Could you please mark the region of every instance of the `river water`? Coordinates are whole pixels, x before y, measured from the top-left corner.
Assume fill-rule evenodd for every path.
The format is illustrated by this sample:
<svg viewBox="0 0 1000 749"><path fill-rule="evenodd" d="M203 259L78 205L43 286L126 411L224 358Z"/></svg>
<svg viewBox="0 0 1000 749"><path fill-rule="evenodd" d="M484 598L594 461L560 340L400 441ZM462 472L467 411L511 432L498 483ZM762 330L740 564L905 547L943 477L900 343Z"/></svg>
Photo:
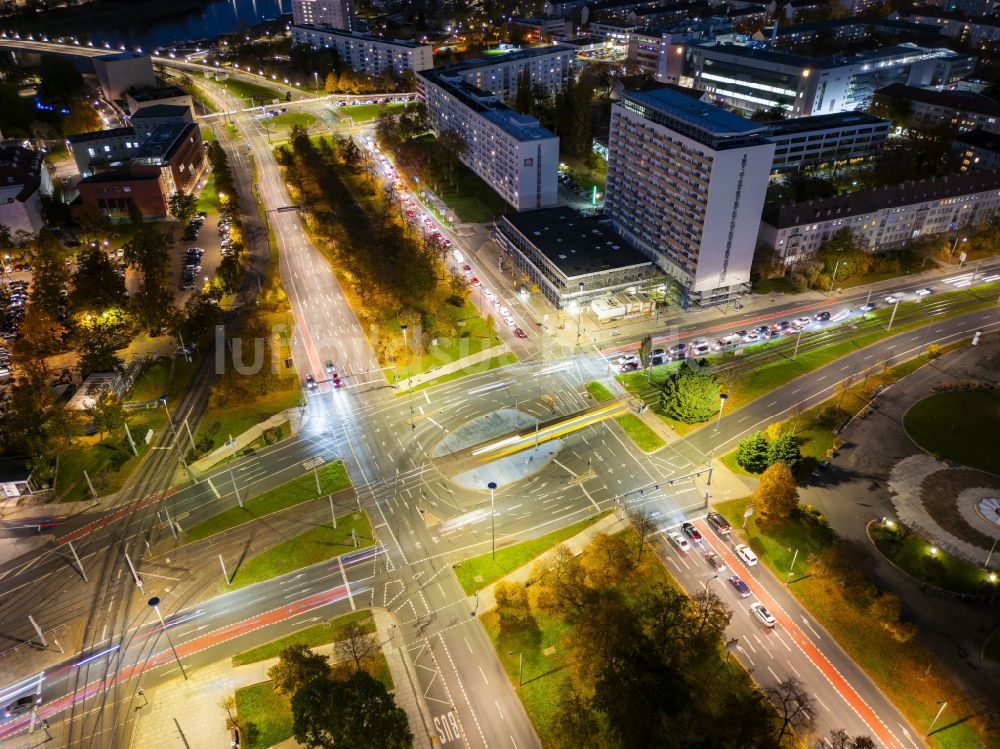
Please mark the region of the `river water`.
<svg viewBox="0 0 1000 749"><path fill-rule="evenodd" d="M250 27L267 20L271 20L291 12L291 0L218 0L188 13L145 23L139 18L129 19L128 23L116 28L88 33L85 37L95 42L108 42L117 47L123 44L130 48L140 47L145 50L174 45L182 41L205 39L213 39L219 35L231 33L239 28Z"/></svg>

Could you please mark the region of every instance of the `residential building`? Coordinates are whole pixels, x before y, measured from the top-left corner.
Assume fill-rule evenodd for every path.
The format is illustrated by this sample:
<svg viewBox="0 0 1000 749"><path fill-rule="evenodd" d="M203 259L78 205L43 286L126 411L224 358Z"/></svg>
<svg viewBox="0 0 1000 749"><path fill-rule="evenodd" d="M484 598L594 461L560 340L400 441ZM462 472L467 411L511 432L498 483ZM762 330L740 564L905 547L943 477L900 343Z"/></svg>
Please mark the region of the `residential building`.
<svg viewBox="0 0 1000 749"><path fill-rule="evenodd" d="M546 17L568 17L572 16L586 5L587 0L544 0L542 8L543 15Z"/></svg>
<svg viewBox="0 0 1000 749"><path fill-rule="evenodd" d="M788 119L767 123L767 136L775 145L772 174L813 166L871 159L879 154L885 146L892 125L890 121L859 111L855 111Z"/></svg>
<svg viewBox="0 0 1000 749"><path fill-rule="evenodd" d="M801 16L814 16L826 13L829 6L824 0L790 0L779 7L781 8L787 21L792 21Z"/></svg>
<svg viewBox="0 0 1000 749"><path fill-rule="evenodd" d="M860 53L847 57L816 58L768 49L709 42L699 42L691 45L688 55L687 72L693 87L708 92L715 102L753 112L781 107L795 117L868 108L875 91L896 82L922 86L946 85L962 79L974 69L977 58L942 48L926 48L908 43Z"/></svg>
<svg viewBox="0 0 1000 749"><path fill-rule="evenodd" d="M616 21L592 21L589 25L589 35L601 38L617 44L627 45L631 34L639 28L638 24Z"/></svg>
<svg viewBox="0 0 1000 749"><path fill-rule="evenodd" d="M67 138L67 146L73 157L79 173L84 177L92 175L99 169L121 164L130 160L137 151L141 140L133 127L114 128L114 129L76 134Z"/></svg>
<svg viewBox="0 0 1000 749"><path fill-rule="evenodd" d="M357 32L342 31L328 27L297 25L291 28L293 45L307 45L317 49L334 48L344 63L357 72L378 75L387 70L399 76L409 72L415 72L433 67L433 46L406 40L389 40Z"/></svg>
<svg viewBox="0 0 1000 749"><path fill-rule="evenodd" d="M193 98L190 93L177 86L170 85L128 90L125 95L125 99L129 112L134 115L143 108L162 105L185 106L193 111Z"/></svg>
<svg viewBox="0 0 1000 749"><path fill-rule="evenodd" d="M145 138L157 127L164 125L186 124L194 121L191 107L184 105L160 104L141 108L128 118L136 132Z"/></svg>
<svg viewBox="0 0 1000 749"><path fill-rule="evenodd" d="M12 235L21 230L35 235L44 225L41 212L41 196L51 196L53 189L51 178L41 153L24 147L20 143L8 141L0 144L0 223L7 227Z"/></svg>
<svg viewBox="0 0 1000 749"><path fill-rule="evenodd" d="M0 502L6 505L11 500L16 500L22 496L30 494L34 491L31 480L32 474L31 464L32 460L29 456L24 455L20 456L0 457Z"/></svg>
<svg viewBox="0 0 1000 749"><path fill-rule="evenodd" d="M95 207L103 214L113 220L124 220L129 218L133 206L138 209L143 218L162 219L167 217L169 192L163 177L163 173L158 170L134 170L129 167L95 174L81 180L78 185L80 201L82 205Z"/></svg>
<svg viewBox="0 0 1000 749"><path fill-rule="evenodd" d="M884 37L902 37L911 42L934 43L941 34L941 30L938 26L916 21L916 19L902 20L849 17L779 27L775 30L771 29L762 29L754 34L752 38L763 41L773 41L775 46L788 47L813 42L820 39L837 41L845 43L856 43L877 35Z"/></svg>
<svg viewBox="0 0 1000 749"><path fill-rule="evenodd" d="M577 55L582 55L586 56L604 53L610 50L613 45L605 39L594 36L581 36L572 38L560 40L560 45L568 48L574 50Z"/></svg>
<svg viewBox="0 0 1000 749"><path fill-rule="evenodd" d="M958 135L952 142L952 149L958 156L960 163L959 169L962 173L977 171L1000 170L1000 135L979 129Z"/></svg>
<svg viewBox="0 0 1000 749"><path fill-rule="evenodd" d="M477 88L488 92L504 103L510 104L517 97L517 90L523 73L527 72L532 88L539 87L551 97L563 90L570 73L576 53L573 49L559 45L552 45L515 50L485 58L474 58L436 70L446 76L456 77Z"/></svg>
<svg viewBox="0 0 1000 749"><path fill-rule="evenodd" d="M617 231L680 283L689 301L702 306L720 302L748 290L751 263L775 146L766 140L766 127L666 87L652 92L629 92L612 109L604 212L611 218Z"/></svg>
<svg viewBox="0 0 1000 749"><path fill-rule="evenodd" d="M533 43L539 43L548 38L560 40L572 37L574 33L572 20L558 17L553 18L549 17L537 18L514 17L509 21L511 25L527 33L529 41Z"/></svg>
<svg viewBox="0 0 1000 749"><path fill-rule="evenodd" d="M679 21L638 29L630 35L627 54L628 59L637 62L645 72L655 77L658 82L678 84L685 73L685 52L688 45L705 38L714 38L717 34L732 32L732 25L726 19L714 17L689 21Z"/></svg>
<svg viewBox="0 0 1000 749"><path fill-rule="evenodd" d="M355 16L353 0L292 0L292 24L299 26L328 26L332 28L350 31L355 31L357 26Z"/></svg>
<svg viewBox="0 0 1000 749"><path fill-rule="evenodd" d="M114 100L121 99L127 90L134 88L152 88L158 85L153 69L151 58L147 55L135 52L119 52L92 58L93 67L105 96Z"/></svg>
<svg viewBox="0 0 1000 749"><path fill-rule="evenodd" d="M561 206L502 216L493 225L492 236L500 248L510 256L516 268L540 289L540 293L560 310L575 304L578 310L591 302L631 290L636 292L653 285L663 285L663 275L648 258L615 233L610 220L597 216L585 216L567 206Z"/></svg>
<svg viewBox="0 0 1000 749"><path fill-rule="evenodd" d="M557 175L559 160L559 139L530 116L519 114L506 106L494 95L469 84L458 75L439 69L422 71L417 75L425 100L432 128L436 135L448 130L454 130L463 136L466 145L460 159L518 211L555 205L557 198Z"/></svg>
<svg viewBox="0 0 1000 749"><path fill-rule="evenodd" d="M873 252L900 247L920 236L949 232L984 220L1000 211L1000 171L978 171L965 174L958 174L782 206L769 211L764 215L760 231L760 242L777 251L788 264L812 255L840 229L850 228L861 248Z"/></svg>
<svg viewBox="0 0 1000 749"><path fill-rule="evenodd" d="M918 129L944 127L963 132L980 129L990 133L1000 133L1000 103L991 98L971 91L957 90L940 90L905 85L897 83L876 91L876 99L885 102L897 101L905 103L910 109L909 123Z"/></svg>
<svg viewBox="0 0 1000 749"><path fill-rule="evenodd" d="M1000 23L995 16L975 15L967 16L960 11L948 10L931 6L925 6L911 10L906 14L909 21L938 26L944 36L980 49L988 49L1000 41Z"/></svg>

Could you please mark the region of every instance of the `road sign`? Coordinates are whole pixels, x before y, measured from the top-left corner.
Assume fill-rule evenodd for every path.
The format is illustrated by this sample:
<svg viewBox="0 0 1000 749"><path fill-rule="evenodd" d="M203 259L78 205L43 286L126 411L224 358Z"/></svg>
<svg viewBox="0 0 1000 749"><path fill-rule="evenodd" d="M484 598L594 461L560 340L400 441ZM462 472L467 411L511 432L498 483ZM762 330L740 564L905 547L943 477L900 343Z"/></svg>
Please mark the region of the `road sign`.
<svg viewBox="0 0 1000 749"><path fill-rule="evenodd" d="M745 510L743 515L744 519L750 517L753 513L753 507L752 505L748 505Z"/></svg>

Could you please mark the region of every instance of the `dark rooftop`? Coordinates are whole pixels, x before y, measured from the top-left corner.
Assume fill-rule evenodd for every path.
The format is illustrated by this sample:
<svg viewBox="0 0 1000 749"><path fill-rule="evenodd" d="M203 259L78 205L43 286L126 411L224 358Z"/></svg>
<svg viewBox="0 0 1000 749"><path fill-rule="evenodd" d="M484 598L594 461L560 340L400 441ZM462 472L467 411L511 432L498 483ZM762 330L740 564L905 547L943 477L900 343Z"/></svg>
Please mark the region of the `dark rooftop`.
<svg viewBox="0 0 1000 749"><path fill-rule="evenodd" d="M127 93L131 98L137 102L157 101L163 99L187 96L189 94L183 89L176 86L169 85L153 88L146 88L131 90Z"/></svg>
<svg viewBox="0 0 1000 749"><path fill-rule="evenodd" d="M889 121L861 111L848 111L843 112L786 119L767 123L767 135L787 135L795 133L808 132L853 126L870 125L891 125Z"/></svg>
<svg viewBox="0 0 1000 749"><path fill-rule="evenodd" d="M132 127L117 128L80 133L74 135L68 136L67 141L72 144L76 144L104 140L111 138L124 137L131 137L136 133Z"/></svg>
<svg viewBox="0 0 1000 749"><path fill-rule="evenodd" d="M895 206L904 206L931 200L937 200L996 189L1000 189L1000 171L981 171L964 174L953 174L939 178L903 183L899 185L780 206L765 213L762 221L778 229L827 220L833 218L859 215Z"/></svg>
<svg viewBox="0 0 1000 749"><path fill-rule="evenodd" d="M906 100L980 114L1000 116L1000 103L993 99L973 92L953 90L940 91L928 88L921 88L898 83L894 83L877 91L875 95Z"/></svg>
<svg viewBox="0 0 1000 749"><path fill-rule="evenodd" d="M191 112L190 107L183 105L161 104L157 104L141 108L128 118L132 121L149 118L178 117L182 117Z"/></svg>
<svg viewBox="0 0 1000 749"><path fill-rule="evenodd" d="M506 215L502 219L508 222L529 240L566 278L570 279L610 270L652 265L651 261L613 231L609 220L596 216L585 216L566 206L561 206Z"/></svg>
<svg viewBox="0 0 1000 749"><path fill-rule="evenodd" d="M976 129L969 132L956 135L953 142L971 147L997 152L1000 152L1000 135L994 134L981 129Z"/></svg>
<svg viewBox="0 0 1000 749"><path fill-rule="evenodd" d="M81 180L79 184L110 183L155 180L159 180L161 176L160 172L151 170L146 171L125 169L114 169L109 171L97 173Z"/></svg>
<svg viewBox="0 0 1000 749"><path fill-rule="evenodd" d="M716 136L746 136L764 129L764 125L739 116L721 107L706 103L668 87L664 87L654 91L646 92L627 92L623 97L626 101L631 100L659 111L670 117Z"/></svg>
<svg viewBox="0 0 1000 749"><path fill-rule="evenodd" d="M8 457L0 457L0 483L17 483L26 481L30 478L32 470L27 466L30 459L28 456L12 456Z"/></svg>
<svg viewBox="0 0 1000 749"><path fill-rule="evenodd" d="M15 198L22 202L28 199L37 191L41 184L41 169L45 168L43 164L42 155L37 152L23 147L22 145L8 142L0 145L0 181L5 185L19 185L21 189Z"/></svg>
<svg viewBox="0 0 1000 749"><path fill-rule="evenodd" d="M192 130L197 127L194 123L163 124L154 128L135 154L135 159L161 160L169 156L174 150L182 139Z"/></svg>

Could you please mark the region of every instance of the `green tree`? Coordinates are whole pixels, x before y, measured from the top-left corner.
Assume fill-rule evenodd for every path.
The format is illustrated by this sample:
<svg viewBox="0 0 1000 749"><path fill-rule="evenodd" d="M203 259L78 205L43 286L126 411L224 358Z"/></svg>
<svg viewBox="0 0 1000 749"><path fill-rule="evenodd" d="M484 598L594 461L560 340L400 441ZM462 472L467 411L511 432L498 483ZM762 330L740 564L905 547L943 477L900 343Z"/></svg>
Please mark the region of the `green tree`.
<svg viewBox="0 0 1000 749"><path fill-rule="evenodd" d="M131 239L124 246L124 259L129 266L137 270L142 274L144 282L157 284L162 283L166 276L169 266L168 245L164 236L155 226L144 224L137 227Z"/></svg>
<svg viewBox="0 0 1000 749"><path fill-rule="evenodd" d="M554 746L558 749L578 749L582 747L599 746L600 727L597 717L591 707L589 700L578 691L572 683L560 699L552 718Z"/></svg>
<svg viewBox="0 0 1000 749"><path fill-rule="evenodd" d="M764 525L771 525L789 518L798 506L798 490L790 467L782 461L771 465L761 475L758 487L750 499L759 517L758 522Z"/></svg>
<svg viewBox="0 0 1000 749"><path fill-rule="evenodd" d="M79 357L78 366L83 376L96 372L120 371L125 366L117 351L127 345L127 340L123 340L124 326L120 314L104 313L100 315L87 315L81 319L77 329L78 349Z"/></svg>
<svg viewBox="0 0 1000 749"><path fill-rule="evenodd" d="M43 229L34 241L30 253L33 264L32 282L30 292L29 308L26 313L30 315L34 310L42 309L52 317L58 317L66 302L63 294L67 291L70 275L65 262L66 253L57 238L50 232Z"/></svg>
<svg viewBox="0 0 1000 749"><path fill-rule="evenodd" d="M277 663L268 670L267 674L273 684L275 691L290 697L312 682L317 681L325 682L330 676L330 667L326 656L313 652L305 644L297 643L282 650Z"/></svg>
<svg viewBox="0 0 1000 749"><path fill-rule="evenodd" d="M102 440L105 433L109 434L125 423L125 411L120 398L111 389L107 389L96 398L92 407L86 410Z"/></svg>
<svg viewBox="0 0 1000 749"><path fill-rule="evenodd" d="M509 582L501 580L494 585L494 596L501 627L508 626L518 627L531 619L531 610L528 595L528 589L524 584L516 582Z"/></svg>
<svg viewBox="0 0 1000 749"><path fill-rule="evenodd" d="M169 203L169 211L172 216L182 223L188 223L195 215L197 208L197 199L193 193L187 193L175 192L170 196Z"/></svg>
<svg viewBox="0 0 1000 749"><path fill-rule="evenodd" d="M310 680L295 692L291 699L293 719L293 735L298 742L308 747L321 747L325 749L346 749L361 746L369 746L387 749L406 749L412 745L413 738L405 712L397 706L384 686L364 671L357 671L345 680L335 680L327 677Z"/></svg>
<svg viewBox="0 0 1000 749"><path fill-rule="evenodd" d="M792 472L796 471L801 461L801 454L798 439L792 434L784 434L769 444L767 452L767 464L772 465L779 462L783 462L790 468Z"/></svg>
<svg viewBox="0 0 1000 749"><path fill-rule="evenodd" d="M335 72L331 71L327 75L325 79L324 89L326 93L331 94L337 92L339 84L338 77Z"/></svg>
<svg viewBox="0 0 1000 749"><path fill-rule="evenodd" d="M77 268L72 278L73 289L69 296L71 307L76 312L87 312L99 314L111 308L122 308L127 305L128 299L124 280L117 272L114 264L105 252L99 247L84 249L78 257Z"/></svg>
<svg viewBox="0 0 1000 749"><path fill-rule="evenodd" d="M743 439L738 445L736 453L736 461L744 469L752 473L761 473L769 466L769 447L766 439L760 431L755 433Z"/></svg>
<svg viewBox="0 0 1000 749"><path fill-rule="evenodd" d="M661 397L661 406L667 415L685 423L699 423L707 420L719 411L719 387L714 373L696 371L687 360L677 370L667 377L663 385Z"/></svg>

